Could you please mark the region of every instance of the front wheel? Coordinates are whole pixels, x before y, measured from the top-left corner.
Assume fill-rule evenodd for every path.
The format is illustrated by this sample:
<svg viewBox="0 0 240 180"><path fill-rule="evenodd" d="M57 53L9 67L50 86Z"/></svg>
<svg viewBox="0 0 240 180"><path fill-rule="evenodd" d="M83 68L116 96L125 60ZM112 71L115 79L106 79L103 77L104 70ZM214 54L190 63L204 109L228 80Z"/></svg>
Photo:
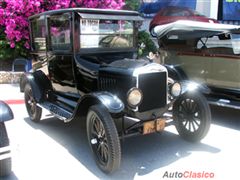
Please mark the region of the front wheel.
<svg viewBox="0 0 240 180"><path fill-rule="evenodd" d="M3 158L5 154L3 153L2 155L0 152L0 176L5 176L10 174L11 172L11 157L5 158L2 159L2 156ZM3 122L0 122L0 149L5 147L8 146L9 146L9 141L5 125ZM10 152L5 152L8 153Z"/></svg>
<svg viewBox="0 0 240 180"><path fill-rule="evenodd" d="M37 103L34 98L33 95L32 89L30 85L28 83L25 87L24 92L25 103L27 111L31 120L35 122L39 122L41 118L42 112L42 108L38 106L37 107Z"/></svg>
<svg viewBox="0 0 240 180"><path fill-rule="evenodd" d="M205 137L209 130L211 122L211 117L210 108L205 97L202 95L198 93L186 93L178 98L174 104L173 107L173 120L174 118L176 128L180 136L184 139L188 141L194 142L199 141Z"/></svg>
<svg viewBox="0 0 240 180"><path fill-rule="evenodd" d="M121 152L119 139L116 127L114 122L111 116L104 106L102 105L95 105L91 107L90 108L87 117L87 131L88 141L95 158L95 160L97 164L102 171L106 173L110 173L118 169L120 165L121 157Z"/></svg>

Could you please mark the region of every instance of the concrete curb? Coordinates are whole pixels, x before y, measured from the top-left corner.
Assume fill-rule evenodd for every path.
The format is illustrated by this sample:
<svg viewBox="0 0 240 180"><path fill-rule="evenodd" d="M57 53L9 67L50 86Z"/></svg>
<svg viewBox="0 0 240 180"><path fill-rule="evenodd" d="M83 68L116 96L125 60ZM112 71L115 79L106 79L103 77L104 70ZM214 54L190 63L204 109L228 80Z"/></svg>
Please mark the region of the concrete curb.
<svg viewBox="0 0 240 180"><path fill-rule="evenodd" d="M14 84L19 83L21 75L25 72L14 72L4 71L0 71L0 84Z"/></svg>

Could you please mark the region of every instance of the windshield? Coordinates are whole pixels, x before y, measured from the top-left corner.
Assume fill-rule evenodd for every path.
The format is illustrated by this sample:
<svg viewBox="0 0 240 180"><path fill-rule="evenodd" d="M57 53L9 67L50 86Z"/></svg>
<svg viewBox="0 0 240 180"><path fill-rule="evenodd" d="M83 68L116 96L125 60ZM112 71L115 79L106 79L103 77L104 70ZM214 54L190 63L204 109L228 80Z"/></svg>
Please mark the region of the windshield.
<svg viewBox="0 0 240 180"><path fill-rule="evenodd" d="M119 20L105 20L85 19L81 19L80 22L80 47L83 48L129 48L133 47L133 21Z"/></svg>

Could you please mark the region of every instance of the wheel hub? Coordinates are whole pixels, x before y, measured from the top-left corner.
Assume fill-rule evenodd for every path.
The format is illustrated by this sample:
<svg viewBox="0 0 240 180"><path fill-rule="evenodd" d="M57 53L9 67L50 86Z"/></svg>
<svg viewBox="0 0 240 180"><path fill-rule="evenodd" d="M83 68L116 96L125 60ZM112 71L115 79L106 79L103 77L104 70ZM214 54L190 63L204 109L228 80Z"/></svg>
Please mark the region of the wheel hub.
<svg viewBox="0 0 240 180"><path fill-rule="evenodd" d="M186 119L190 120L188 121L193 121L193 120L195 116L195 114L194 113L190 113L186 115Z"/></svg>
<svg viewBox="0 0 240 180"><path fill-rule="evenodd" d="M91 144L95 145L95 144L99 143L98 142L96 138L92 139L91 140Z"/></svg>

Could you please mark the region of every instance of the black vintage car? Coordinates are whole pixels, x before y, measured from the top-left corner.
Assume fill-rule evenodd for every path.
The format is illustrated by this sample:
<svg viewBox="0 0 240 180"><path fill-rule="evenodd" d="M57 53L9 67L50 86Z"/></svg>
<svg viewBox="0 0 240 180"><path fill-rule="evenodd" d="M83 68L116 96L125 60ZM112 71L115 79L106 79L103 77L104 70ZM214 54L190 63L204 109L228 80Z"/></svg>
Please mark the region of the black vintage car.
<svg viewBox="0 0 240 180"><path fill-rule="evenodd" d="M5 122L13 119L14 117L13 113L10 107L4 102L0 100L0 176L5 176L10 174L11 170L11 166L12 161L10 153L9 141L8 134L6 129Z"/></svg>
<svg viewBox="0 0 240 180"><path fill-rule="evenodd" d="M57 117L67 123L73 120L82 120L86 122L88 140L97 164L103 172L109 173L117 169L120 164L121 156L120 139L139 134L147 134L162 131L164 127L174 122L179 133L184 139L191 141L200 141L208 132L210 125L211 117L209 107L201 93L197 92L197 84L186 82L175 82L168 78L168 72L164 66L154 63L147 59L137 59L137 36L139 24L143 20L137 12L93 9L74 8L69 9L50 11L35 15L29 18L30 23L32 55L37 64L32 67L37 67L33 73L27 73L22 77L20 88L25 94L26 107L31 120L37 123L41 118L42 108L47 109ZM166 112L173 113L173 117L166 116Z"/></svg>

